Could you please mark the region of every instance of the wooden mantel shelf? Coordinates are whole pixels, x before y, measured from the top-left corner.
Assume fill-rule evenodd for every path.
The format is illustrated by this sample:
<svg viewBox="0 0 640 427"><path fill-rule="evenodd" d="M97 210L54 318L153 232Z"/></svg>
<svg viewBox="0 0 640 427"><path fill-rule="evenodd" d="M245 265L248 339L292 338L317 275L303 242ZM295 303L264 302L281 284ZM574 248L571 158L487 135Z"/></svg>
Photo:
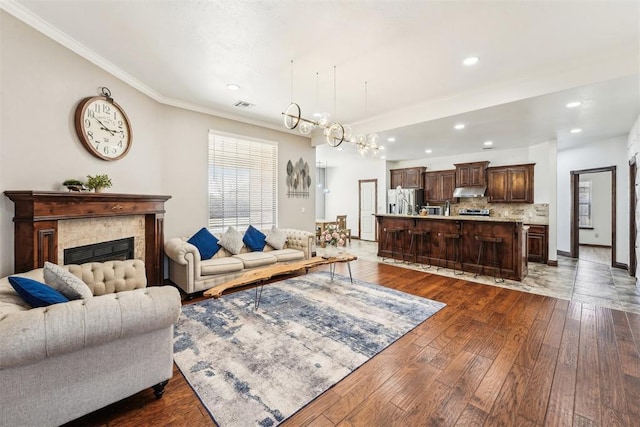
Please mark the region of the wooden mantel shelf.
<svg viewBox="0 0 640 427"><path fill-rule="evenodd" d="M22 272L43 266L45 261L58 263L57 249L58 243L58 221L70 219L122 216L129 215L145 215L145 260L148 282L153 285L162 283L163 271L163 219L165 211L164 204L172 196L160 195L144 195L109 193L34 191L5 191L4 194L15 203L14 226L15 272Z"/></svg>

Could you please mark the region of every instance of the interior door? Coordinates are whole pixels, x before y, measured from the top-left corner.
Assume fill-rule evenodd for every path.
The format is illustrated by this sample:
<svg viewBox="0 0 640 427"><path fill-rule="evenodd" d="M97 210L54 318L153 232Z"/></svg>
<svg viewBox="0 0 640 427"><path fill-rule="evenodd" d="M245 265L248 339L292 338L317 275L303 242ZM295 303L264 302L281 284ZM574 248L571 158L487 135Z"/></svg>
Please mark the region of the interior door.
<svg viewBox="0 0 640 427"><path fill-rule="evenodd" d="M376 219L374 215L376 213L377 197L377 180L360 180L359 183L360 189L359 212L359 236L361 240L375 241L376 237Z"/></svg>

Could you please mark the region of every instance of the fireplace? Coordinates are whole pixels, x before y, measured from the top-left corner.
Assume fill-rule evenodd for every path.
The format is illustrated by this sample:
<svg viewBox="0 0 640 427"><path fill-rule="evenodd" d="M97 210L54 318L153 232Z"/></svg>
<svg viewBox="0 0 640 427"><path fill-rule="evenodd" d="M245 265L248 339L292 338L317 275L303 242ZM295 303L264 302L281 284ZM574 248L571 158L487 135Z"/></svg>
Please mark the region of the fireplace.
<svg viewBox="0 0 640 427"><path fill-rule="evenodd" d="M100 262L114 260L125 260L134 258L134 237L120 239L104 242L64 249L64 264L80 264L90 262Z"/></svg>
<svg viewBox="0 0 640 427"><path fill-rule="evenodd" d="M134 258L144 260L148 283L153 286L163 282L163 249L164 237L163 232L164 204L172 196L105 193L35 191L5 191L4 194L15 203L14 226L14 266L17 273L28 271L32 269L42 267L46 260L56 264L63 261L63 252L68 246L80 246L134 236ZM99 241L78 241L72 245L67 240L69 227L76 227L80 222L92 227L91 232L81 231L81 236L96 235L104 228L111 232L117 228L124 234L102 236ZM122 227L114 227L113 221L118 224L123 223Z"/></svg>

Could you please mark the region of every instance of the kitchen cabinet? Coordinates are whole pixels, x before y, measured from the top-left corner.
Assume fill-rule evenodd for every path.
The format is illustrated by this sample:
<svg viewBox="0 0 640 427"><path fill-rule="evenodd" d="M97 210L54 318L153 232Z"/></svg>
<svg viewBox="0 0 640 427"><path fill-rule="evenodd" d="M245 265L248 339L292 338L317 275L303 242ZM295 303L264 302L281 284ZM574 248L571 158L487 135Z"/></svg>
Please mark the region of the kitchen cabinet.
<svg viewBox="0 0 640 427"><path fill-rule="evenodd" d="M533 203L534 199L534 164L525 164L521 165L513 165L487 168L487 200L491 203Z"/></svg>
<svg viewBox="0 0 640 427"><path fill-rule="evenodd" d="M486 172L488 161L479 162L455 164L456 170L456 187L482 187L486 186Z"/></svg>
<svg viewBox="0 0 640 427"><path fill-rule="evenodd" d="M424 175L424 180L425 202L434 203L444 203L445 201L456 202L456 198L453 197L453 193L456 185L456 170L447 170L443 171L427 172Z"/></svg>
<svg viewBox="0 0 640 427"><path fill-rule="evenodd" d="M528 250L528 261L547 264L548 259L548 225L529 225L527 244Z"/></svg>
<svg viewBox="0 0 640 427"><path fill-rule="evenodd" d="M394 169L390 170L390 188L393 189L399 185L403 188L423 188L423 172L427 169L424 167L411 167L413 168Z"/></svg>

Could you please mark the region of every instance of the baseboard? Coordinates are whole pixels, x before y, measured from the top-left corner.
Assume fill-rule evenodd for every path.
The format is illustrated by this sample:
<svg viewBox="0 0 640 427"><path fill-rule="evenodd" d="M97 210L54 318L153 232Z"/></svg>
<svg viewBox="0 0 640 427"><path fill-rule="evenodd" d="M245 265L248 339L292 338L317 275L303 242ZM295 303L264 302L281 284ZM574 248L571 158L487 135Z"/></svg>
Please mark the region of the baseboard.
<svg viewBox="0 0 640 427"><path fill-rule="evenodd" d="M567 257L571 257L570 252L563 251L559 250L557 250L557 254L563 256Z"/></svg>
<svg viewBox="0 0 640 427"><path fill-rule="evenodd" d="M592 247L597 248L601 248L610 249L613 247L610 245L604 245L592 244L588 244L580 243L579 246Z"/></svg>
<svg viewBox="0 0 640 427"><path fill-rule="evenodd" d="M558 265L558 261L556 260L548 260L547 263L547 265L555 267L559 266Z"/></svg>

